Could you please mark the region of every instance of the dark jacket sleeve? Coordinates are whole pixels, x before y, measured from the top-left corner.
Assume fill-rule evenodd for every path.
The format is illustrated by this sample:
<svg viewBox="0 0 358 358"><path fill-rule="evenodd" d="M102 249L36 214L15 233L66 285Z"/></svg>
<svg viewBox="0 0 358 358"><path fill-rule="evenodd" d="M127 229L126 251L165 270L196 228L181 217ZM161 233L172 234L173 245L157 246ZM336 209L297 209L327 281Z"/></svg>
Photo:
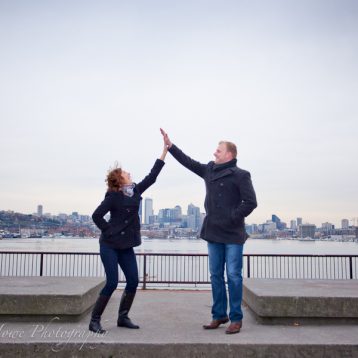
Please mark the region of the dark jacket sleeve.
<svg viewBox="0 0 358 358"><path fill-rule="evenodd" d="M185 167L199 176L203 178L207 167L207 165L194 160L182 152L178 147L173 144L172 143L171 149L170 147L169 151L177 161L183 165Z"/></svg>
<svg viewBox="0 0 358 358"><path fill-rule="evenodd" d="M107 194L105 198L102 202L96 209L92 215L92 218L97 227L103 232L110 227L109 223L104 219L104 216L110 211L112 202L112 197Z"/></svg>
<svg viewBox="0 0 358 358"><path fill-rule="evenodd" d="M150 172L141 182L136 185L137 191L141 194L149 187L153 184L155 183L156 179L164 165L165 165L164 161L157 159L153 167Z"/></svg>
<svg viewBox="0 0 358 358"><path fill-rule="evenodd" d="M235 211L235 217L238 219L246 217L257 207L257 203L256 196L252 183L250 173L245 171L243 175L239 180L239 187L241 195L242 201L239 206Z"/></svg>

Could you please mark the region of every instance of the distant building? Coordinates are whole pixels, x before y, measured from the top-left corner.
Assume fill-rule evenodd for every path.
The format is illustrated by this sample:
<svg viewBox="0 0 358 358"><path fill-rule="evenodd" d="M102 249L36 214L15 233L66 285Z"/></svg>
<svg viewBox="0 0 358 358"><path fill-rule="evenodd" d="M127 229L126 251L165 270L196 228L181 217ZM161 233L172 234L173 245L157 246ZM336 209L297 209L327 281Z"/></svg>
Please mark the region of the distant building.
<svg viewBox="0 0 358 358"><path fill-rule="evenodd" d="M165 209L160 209L158 215L158 219L159 223L163 224L166 223L170 223L172 222L173 210L174 209L167 208L163 208Z"/></svg>
<svg viewBox="0 0 358 358"><path fill-rule="evenodd" d="M258 226L256 224L253 224L249 225L245 225L245 228L248 234L254 234L258 232Z"/></svg>
<svg viewBox="0 0 358 358"><path fill-rule="evenodd" d="M272 222L275 222L277 224L281 222L280 218L276 215L274 213L272 216Z"/></svg>
<svg viewBox="0 0 358 358"><path fill-rule="evenodd" d="M277 224L274 222L270 220L267 220L266 223L259 225L259 231L261 231L265 233L272 233L276 231L277 231Z"/></svg>
<svg viewBox="0 0 358 358"><path fill-rule="evenodd" d="M293 230L297 230L297 225L296 220L291 220L290 223L290 228Z"/></svg>
<svg viewBox="0 0 358 358"><path fill-rule="evenodd" d="M303 222L301 217L297 217L297 225L299 228L300 224L301 226Z"/></svg>
<svg viewBox="0 0 358 358"><path fill-rule="evenodd" d="M312 224L303 224L299 225L299 236L302 238L311 237L309 238L314 238L315 236L316 226Z"/></svg>
<svg viewBox="0 0 358 358"><path fill-rule="evenodd" d="M328 222L324 223L322 223L322 230L326 235L330 235L334 229L335 228L333 224Z"/></svg>
<svg viewBox="0 0 358 358"><path fill-rule="evenodd" d="M274 214L272 216L272 222L274 222L275 223L278 230L284 230L286 227L286 223L282 222L278 216Z"/></svg>
<svg viewBox="0 0 358 358"><path fill-rule="evenodd" d="M139 216L139 220L141 224L142 222L142 200L141 200L139 206L138 214Z"/></svg>
<svg viewBox="0 0 358 358"><path fill-rule="evenodd" d="M68 216L67 214L63 213L59 213L58 216L61 220L67 220Z"/></svg>
<svg viewBox="0 0 358 358"><path fill-rule="evenodd" d="M43 216L43 206L42 205L38 205L37 208L37 215L41 217Z"/></svg>
<svg viewBox="0 0 358 358"><path fill-rule="evenodd" d="M200 208L195 206L192 203L188 205L187 214L187 227L192 229L195 230L199 230L201 223L201 219Z"/></svg>
<svg viewBox="0 0 358 358"><path fill-rule="evenodd" d="M344 229L348 229L349 227L349 220L347 219L342 219L341 222L341 228Z"/></svg>
<svg viewBox="0 0 358 358"><path fill-rule="evenodd" d="M182 220L183 216L182 215L182 211L181 207L178 205L173 208L168 208L160 209L158 215L158 222L161 224L176 224L174 225L179 226L182 224Z"/></svg>
<svg viewBox="0 0 358 358"><path fill-rule="evenodd" d="M197 226L196 219L194 215L187 215L187 227L193 230L196 230Z"/></svg>
<svg viewBox="0 0 358 358"><path fill-rule="evenodd" d="M79 215L79 219L81 223L87 223L91 221L91 217L88 215Z"/></svg>
<svg viewBox="0 0 358 358"><path fill-rule="evenodd" d="M153 216L153 200L150 198L145 198L144 211L144 223L146 224L150 224L150 217Z"/></svg>
<svg viewBox="0 0 358 358"><path fill-rule="evenodd" d="M182 210L180 206L178 204L173 210L173 218L174 222L180 222L182 219Z"/></svg>

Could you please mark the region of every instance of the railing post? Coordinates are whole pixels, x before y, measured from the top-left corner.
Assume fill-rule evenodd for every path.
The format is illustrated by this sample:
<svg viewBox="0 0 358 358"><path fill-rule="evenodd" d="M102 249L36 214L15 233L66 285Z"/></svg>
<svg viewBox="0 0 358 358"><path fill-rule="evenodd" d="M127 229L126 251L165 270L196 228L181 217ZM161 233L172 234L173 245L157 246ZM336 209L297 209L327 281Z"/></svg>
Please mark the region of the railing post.
<svg viewBox="0 0 358 358"><path fill-rule="evenodd" d="M144 254L143 259L144 259L143 268L143 287L142 287L144 291L146 288L146 267L147 256L148 255Z"/></svg>
<svg viewBox="0 0 358 358"><path fill-rule="evenodd" d="M41 253L40 260L40 276L43 276L43 253Z"/></svg>
<svg viewBox="0 0 358 358"><path fill-rule="evenodd" d="M350 275L350 279L353 279L353 269L352 260L352 256L350 256L349 259L349 265Z"/></svg>
<svg viewBox="0 0 358 358"><path fill-rule="evenodd" d="M247 255L247 274L248 276L246 277L250 278L250 255Z"/></svg>

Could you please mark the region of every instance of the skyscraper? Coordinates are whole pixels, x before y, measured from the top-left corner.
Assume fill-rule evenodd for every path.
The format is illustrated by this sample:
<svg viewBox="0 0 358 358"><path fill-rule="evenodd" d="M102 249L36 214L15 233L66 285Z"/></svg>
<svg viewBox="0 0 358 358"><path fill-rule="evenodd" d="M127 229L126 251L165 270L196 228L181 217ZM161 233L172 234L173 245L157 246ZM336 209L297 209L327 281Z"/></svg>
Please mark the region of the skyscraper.
<svg viewBox="0 0 358 358"><path fill-rule="evenodd" d="M39 216L43 216L43 206L42 205L38 205L37 208L37 215Z"/></svg>
<svg viewBox="0 0 358 358"><path fill-rule="evenodd" d="M277 228L278 230L282 230L286 228L286 223L282 222L278 216L274 214L272 216L272 222L276 223Z"/></svg>
<svg viewBox="0 0 358 358"><path fill-rule="evenodd" d="M158 219L161 224L166 223L171 223L173 220L173 216L174 210L169 208L162 208L164 209L160 209L158 215Z"/></svg>
<svg viewBox="0 0 358 358"><path fill-rule="evenodd" d="M296 220L291 220L290 223L290 227L292 230L296 230L297 228Z"/></svg>
<svg viewBox="0 0 358 358"><path fill-rule="evenodd" d="M139 209L138 212L140 223L141 225L142 221L142 201L140 201Z"/></svg>
<svg viewBox="0 0 358 358"><path fill-rule="evenodd" d="M297 226L303 225L302 224L302 218L301 217L297 217Z"/></svg>
<svg viewBox="0 0 358 358"><path fill-rule="evenodd" d="M150 198L145 198L144 211L144 222L145 224L149 224L150 222L150 217L153 216L153 200Z"/></svg>
<svg viewBox="0 0 358 358"><path fill-rule="evenodd" d="M178 205L174 207L173 212L173 221L177 222L180 221L181 221L182 217L182 210L180 206Z"/></svg>
<svg viewBox="0 0 358 358"><path fill-rule="evenodd" d="M188 219L188 227L194 230L198 230L200 226L201 219L200 214L200 208L195 206L192 203L188 205L187 213Z"/></svg>
<svg viewBox="0 0 358 358"><path fill-rule="evenodd" d="M275 222L277 224L281 223L281 221L279 217L277 215L273 214L272 215L272 222Z"/></svg>
<svg viewBox="0 0 358 358"><path fill-rule="evenodd" d="M348 229L349 227L349 220L347 219L342 219L341 221L341 225L342 229Z"/></svg>

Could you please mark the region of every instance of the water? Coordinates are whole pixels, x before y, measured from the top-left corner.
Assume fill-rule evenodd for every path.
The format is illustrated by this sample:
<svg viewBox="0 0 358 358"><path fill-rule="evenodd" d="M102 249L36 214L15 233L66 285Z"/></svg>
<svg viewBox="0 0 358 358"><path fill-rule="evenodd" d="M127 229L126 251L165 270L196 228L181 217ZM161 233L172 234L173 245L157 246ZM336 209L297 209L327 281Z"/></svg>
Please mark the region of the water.
<svg viewBox="0 0 358 358"><path fill-rule="evenodd" d="M46 276L83 276L104 277L104 269L98 254L99 250L98 239L80 239L76 238L56 239L4 239L0 241L0 252L63 252L68 254L49 254L45 255L35 254L0 254L0 276L36 276L42 274ZM358 258L353 259L337 257L314 257L306 258L277 256L279 257L244 257L243 270L244 277L248 277L248 272L250 268L250 277L267 278L322 278L345 279L358 277ZM209 282L209 277L207 256L184 256L138 255L137 259L141 281L146 276L146 281L154 283L174 282ZM358 255L358 243L354 242L278 240L259 240L249 239L244 247L244 254L258 254L265 255L270 254L285 255L289 254L308 255ZM144 239L143 244L135 249L137 253L155 254L159 253L190 254L207 253L207 244L204 240L174 239ZM95 255L73 255L67 253L80 253L78 252L95 253ZM120 281L124 281L123 273L120 273Z"/></svg>
<svg viewBox="0 0 358 358"><path fill-rule="evenodd" d="M244 254L281 254L330 255L358 255L358 242L316 241L278 240L259 240L249 239L244 246ZM70 238L52 239L42 238L40 239L6 239L0 240L0 251L30 251L53 252L98 252L99 248L98 239L88 238L89 239ZM143 239L142 245L134 249L139 253L207 253L207 246L206 242L202 240L176 239Z"/></svg>

